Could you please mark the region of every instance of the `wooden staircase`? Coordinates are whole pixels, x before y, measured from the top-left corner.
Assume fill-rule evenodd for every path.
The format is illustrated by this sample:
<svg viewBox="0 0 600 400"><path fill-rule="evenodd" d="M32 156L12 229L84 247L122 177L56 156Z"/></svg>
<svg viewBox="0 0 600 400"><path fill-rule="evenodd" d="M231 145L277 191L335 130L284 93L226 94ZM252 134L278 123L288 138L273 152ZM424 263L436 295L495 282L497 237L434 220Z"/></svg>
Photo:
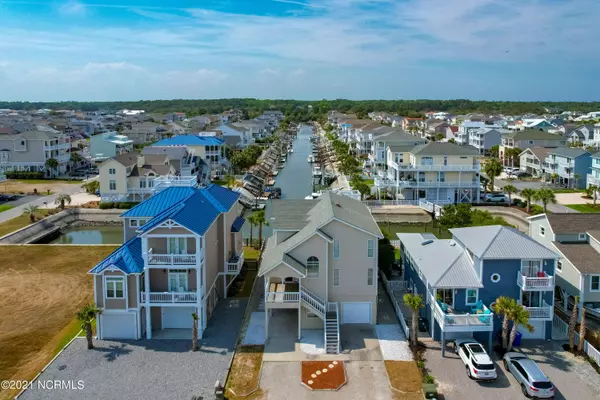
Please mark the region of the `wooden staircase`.
<svg viewBox="0 0 600 400"><path fill-rule="evenodd" d="M300 294L301 304L324 321L324 340L326 352L330 354L338 354L340 349L339 326L339 319L338 302L327 302L301 285L300 290Z"/></svg>

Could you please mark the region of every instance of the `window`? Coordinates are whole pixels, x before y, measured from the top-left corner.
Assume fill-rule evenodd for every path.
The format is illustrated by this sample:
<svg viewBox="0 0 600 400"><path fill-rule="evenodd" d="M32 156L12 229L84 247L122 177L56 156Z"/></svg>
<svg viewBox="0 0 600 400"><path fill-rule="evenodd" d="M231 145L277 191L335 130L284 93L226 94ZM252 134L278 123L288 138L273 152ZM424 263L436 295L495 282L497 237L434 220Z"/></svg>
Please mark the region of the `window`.
<svg viewBox="0 0 600 400"><path fill-rule="evenodd" d="M594 275L590 276L590 291L596 292L600 291L600 275Z"/></svg>
<svg viewBox="0 0 600 400"><path fill-rule="evenodd" d="M169 292L188 292L188 271L184 269L176 269L174 270L169 270L168 277Z"/></svg>
<svg viewBox="0 0 600 400"><path fill-rule="evenodd" d="M562 263L561 261L557 261L556 270L560 272L562 272Z"/></svg>
<svg viewBox="0 0 600 400"><path fill-rule="evenodd" d="M116 181L114 180L110 180L109 183L109 190L113 190L112 191L116 190Z"/></svg>
<svg viewBox="0 0 600 400"><path fill-rule="evenodd" d="M139 227L141 227L147 223L147 220L143 219L141 219L138 221Z"/></svg>
<svg viewBox="0 0 600 400"><path fill-rule="evenodd" d="M439 182L445 182L445 172L439 172Z"/></svg>
<svg viewBox="0 0 600 400"><path fill-rule="evenodd" d="M339 259L340 255L340 244L339 240L335 239L334 238L333 247L333 258L335 259Z"/></svg>
<svg viewBox="0 0 600 400"><path fill-rule="evenodd" d="M493 273L491 276L491 281L494 283L498 283L501 279L501 278L500 274L496 273Z"/></svg>
<svg viewBox="0 0 600 400"><path fill-rule="evenodd" d="M539 227L539 232L540 236L545 236L545 228L542 226Z"/></svg>
<svg viewBox="0 0 600 400"><path fill-rule="evenodd" d="M140 184L140 188L146 188L146 183L148 183L144 180L140 180L139 182Z"/></svg>
<svg viewBox="0 0 600 400"><path fill-rule="evenodd" d="M367 271L367 285L369 286L373 286L374 282L374 270L373 268L369 268Z"/></svg>
<svg viewBox="0 0 600 400"><path fill-rule="evenodd" d="M124 298L124 277L106 277L105 281L106 285L106 299L120 299Z"/></svg>
<svg viewBox="0 0 600 400"><path fill-rule="evenodd" d="M186 238L182 237L169 237L167 241L167 254L187 254L187 242Z"/></svg>
<svg viewBox="0 0 600 400"><path fill-rule="evenodd" d="M338 287L339 285L339 274L340 270L338 269L333 269L333 285L334 287Z"/></svg>
<svg viewBox="0 0 600 400"><path fill-rule="evenodd" d="M586 240L586 233L579 233L578 235L578 239L581 240Z"/></svg>
<svg viewBox="0 0 600 400"><path fill-rule="evenodd" d="M374 256L374 241L373 239L369 239L367 245L368 243L367 254L368 258L373 258Z"/></svg>
<svg viewBox="0 0 600 400"><path fill-rule="evenodd" d="M130 222L130 227L138 227L138 220L134 219L131 219Z"/></svg>
<svg viewBox="0 0 600 400"><path fill-rule="evenodd" d="M308 258L307 263L307 277L318 277L319 275L319 261L317 257L313 256L312 256Z"/></svg>
<svg viewBox="0 0 600 400"><path fill-rule="evenodd" d="M115 175L116 174L116 170L114 168L110 168L109 170L109 174L111 175Z"/></svg>
<svg viewBox="0 0 600 400"><path fill-rule="evenodd" d="M478 289L467 289L466 292L466 305L473 305L477 303L478 299Z"/></svg>

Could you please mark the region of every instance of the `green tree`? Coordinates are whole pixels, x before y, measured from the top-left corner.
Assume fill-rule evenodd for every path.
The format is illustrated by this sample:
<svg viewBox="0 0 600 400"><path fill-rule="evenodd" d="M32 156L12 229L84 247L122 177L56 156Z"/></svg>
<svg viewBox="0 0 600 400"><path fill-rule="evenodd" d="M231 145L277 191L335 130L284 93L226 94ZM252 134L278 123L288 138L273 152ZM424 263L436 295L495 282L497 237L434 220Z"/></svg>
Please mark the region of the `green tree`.
<svg viewBox="0 0 600 400"><path fill-rule="evenodd" d="M35 205L29 205L24 209L24 213L28 215L29 218L31 223L35 222L35 219L38 212L39 214L39 207Z"/></svg>
<svg viewBox="0 0 600 400"><path fill-rule="evenodd" d="M526 188L520 191L520 193L522 197L526 199L527 203L527 213L529 213L531 208L531 202L533 198L534 198L536 194L536 190L530 188Z"/></svg>
<svg viewBox="0 0 600 400"><path fill-rule="evenodd" d="M502 349L508 349L508 344L509 326L511 313L513 309L517 306L516 300L505 296L502 296L497 298L495 303L493 307L493 311L499 316L502 316Z"/></svg>
<svg viewBox="0 0 600 400"><path fill-rule="evenodd" d="M258 225L259 229L259 247L263 246L262 245L262 234L263 226L269 226L269 224L265 216L265 210L260 210L255 213L252 215L256 217L255 222L255 224Z"/></svg>
<svg viewBox="0 0 600 400"><path fill-rule="evenodd" d="M77 312L76 316L77 320L81 323L81 329L86 332L87 348L88 350L94 348L92 338L92 322L100 312L102 311L92 304L86 304L81 310Z"/></svg>
<svg viewBox="0 0 600 400"><path fill-rule="evenodd" d="M507 195L509 200L509 204L512 204L512 194L517 193L518 191L518 189L513 185L508 185L504 186L503 190Z"/></svg>
<svg viewBox="0 0 600 400"><path fill-rule="evenodd" d="M253 230L255 225L258 225L258 218L256 217L256 213L254 213L247 218L247 221L250 225L250 246L254 246L253 237Z"/></svg>
<svg viewBox="0 0 600 400"><path fill-rule="evenodd" d="M571 352L575 351L574 350L575 334L578 316L580 297L576 295L574 299L574 304L571 315L569 320L568 329L568 333L569 347Z"/></svg>
<svg viewBox="0 0 600 400"><path fill-rule="evenodd" d="M194 352L198 350L198 322L199 318L197 313L192 313L193 324L192 329L192 351Z"/></svg>
<svg viewBox="0 0 600 400"><path fill-rule="evenodd" d="M489 156L493 158L498 158L499 156L499 145L495 145L491 147L489 151Z"/></svg>
<svg viewBox="0 0 600 400"><path fill-rule="evenodd" d="M490 181L491 190L493 191L495 188L494 184L495 182L495 178L501 174L502 170L502 165L499 160L495 158L490 158L487 162L484 167L484 171Z"/></svg>
<svg viewBox="0 0 600 400"><path fill-rule="evenodd" d="M60 210L64 210L65 206L65 202L66 203L70 204L72 200L71 199L70 195L66 194L59 194L55 200L54 204L59 206L62 209Z"/></svg>
<svg viewBox="0 0 600 400"><path fill-rule="evenodd" d="M471 210L471 205L467 203L460 203L458 204L449 204L444 206L439 220L441 225L447 229L471 226L471 219L472 215Z"/></svg>
<svg viewBox="0 0 600 400"><path fill-rule="evenodd" d="M508 346L506 352L511 351L514 341L517 335L519 325L520 326L524 326L530 332L534 332L534 328L529 322L530 313L520 304L515 304L510 312L510 318L513 324L510 334Z"/></svg>
<svg viewBox="0 0 600 400"><path fill-rule="evenodd" d="M416 346L417 342L418 324L419 310L424 307L424 303L423 299L420 295L408 293L403 295L404 304L408 306L412 310L411 329L412 333L410 338L413 345Z"/></svg>
<svg viewBox="0 0 600 400"><path fill-rule="evenodd" d="M225 181L227 188L232 189L235 183L235 181L236 181L234 176L229 174L225 176Z"/></svg>
<svg viewBox="0 0 600 400"><path fill-rule="evenodd" d="M83 159L79 152L73 151L70 154L70 158L71 170L73 169L73 165L76 165L80 163Z"/></svg>
<svg viewBox="0 0 600 400"><path fill-rule="evenodd" d="M578 188L580 177L581 179L581 175L577 173L575 173L573 177L574 181L573 184L573 188Z"/></svg>
<svg viewBox="0 0 600 400"><path fill-rule="evenodd" d="M579 338L578 351L581 355L584 351L584 349L586 330L586 309L582 304L581 313L580 323Z"/></svg>
<svg viewBox="0 0 600 400"><path fill-rule="evenodd" d="M547 211L547 206L549 203L556 204L556 198L555 194L552 190L545 188L541 188L543 189L540 189L535 192L534 199L541 202L543 206L543 210L545 214Z"/></svg>
<svg viewBox="0 0 600 400"><path fill-rule="evenodd" d="M98 189L99 191L100 185L99 181L95 180L94 181L90 181L82 185L82 187L86 192L87 193L91 194L95 194Z"/></svg>
<svg viewBox="0 0 600 400"><path fill-rule="evenodd" d="M55 176L56 174L56 169L58 168L58 164L59 165L57 160L53 158L50 158L46 160L45 165L48 169L50 173L50 176Z"/></svg>
<svg viewBox="0 0 600 400"><path fill-rule="evenodd" d="M553 186L554 185L556 185L557 181L559 177L560 176L556 173L552 173L551 176Z"/></svg>
<svg viewBox="0 0 600 400"><path fill-rule="evenodd" d="M388 238L383 238L378 241L378 267L389 279L391 271L391 268L395 261L395 249Z"/></svg>

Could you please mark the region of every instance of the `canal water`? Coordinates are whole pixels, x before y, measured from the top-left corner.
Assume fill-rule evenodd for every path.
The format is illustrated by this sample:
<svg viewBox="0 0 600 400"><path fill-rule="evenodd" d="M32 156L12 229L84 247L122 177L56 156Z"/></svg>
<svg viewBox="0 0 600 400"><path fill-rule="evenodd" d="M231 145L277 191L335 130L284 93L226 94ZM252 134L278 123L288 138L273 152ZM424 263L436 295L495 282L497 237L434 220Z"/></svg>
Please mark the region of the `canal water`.
<svg viewBox="0 0 600 400"><path fill-rule="evenodd" d="M50 242L50 244L123 244L123 227L119 226L90 226L88 227L75 227L67 229L61 233L58 237Z"/></svg>
<svg viewBox="0 0 600 400"><path fill-rule="evenodd" d="M309 155L312 154L312 142L309 140L312 135L312 126L308 125L302 125L295 140L293 142L294 153L288 153L288 157L283 169L279 170L274 187L281 188L282 194L282 199L303 199L312 193L312 165L307 160ZM250 237L250 224L246 222L242 231L244 238ZM267 220L270 221L271 213L271 201L266 201L266 212ZM269 237L272 233L271 228L267 226L263 228L263 238ZM254 239L258 238L258 227L254 227ZM245 216L246 218L252 213L246 210Z"/></svg>

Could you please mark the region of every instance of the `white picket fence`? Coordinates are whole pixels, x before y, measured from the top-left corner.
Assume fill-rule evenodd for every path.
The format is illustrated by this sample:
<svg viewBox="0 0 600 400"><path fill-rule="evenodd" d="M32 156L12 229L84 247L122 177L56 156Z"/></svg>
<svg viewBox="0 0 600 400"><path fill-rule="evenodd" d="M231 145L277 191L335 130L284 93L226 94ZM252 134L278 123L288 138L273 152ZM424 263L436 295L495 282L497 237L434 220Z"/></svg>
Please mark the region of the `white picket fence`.
<svg viewBox="0 0 600 400"><path fill-rule="evenodd" d="M403 315L398 301L395 296L394 291L402 291L406 290L407 286L406 281L389 281L384 273L380 273L385 288L391 300L397 317L404 332L407 339L409 339L410 335L410 330L407 325Z"/></svg>
<svg viewBox="0 0 600 400"><path fill-rule="evenodd" d="M564 340L568 340L568 324L555 314L553 320L553 339L558 340L562 339ZM595 348L586 340L584 342L584 351L590 358L596 362L596 364L600 365L600 352ZM579 342L579 333L575 331L575 340L576 346Z"/></svg>

